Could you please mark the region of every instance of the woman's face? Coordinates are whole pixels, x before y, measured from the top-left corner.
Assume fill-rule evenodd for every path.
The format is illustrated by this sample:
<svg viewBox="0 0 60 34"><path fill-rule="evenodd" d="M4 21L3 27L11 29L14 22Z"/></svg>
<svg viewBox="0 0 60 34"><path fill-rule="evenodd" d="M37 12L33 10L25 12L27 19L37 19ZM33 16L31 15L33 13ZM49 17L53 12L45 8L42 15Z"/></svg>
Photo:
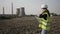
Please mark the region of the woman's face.
<svg viewBox="0 0 60 34"><path fill-rule="evenodd" d="M45 8L42 8L42 12L43 12L48 9Z"/></svg>

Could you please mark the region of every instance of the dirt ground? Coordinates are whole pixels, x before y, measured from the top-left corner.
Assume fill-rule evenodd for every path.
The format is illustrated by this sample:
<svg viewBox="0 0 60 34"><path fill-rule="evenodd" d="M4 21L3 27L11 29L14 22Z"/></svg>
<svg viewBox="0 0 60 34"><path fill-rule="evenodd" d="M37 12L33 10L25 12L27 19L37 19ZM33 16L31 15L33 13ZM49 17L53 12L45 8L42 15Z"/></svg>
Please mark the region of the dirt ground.
<svg viewBox="0 0 60 34"><path fill-rule="evenodd" d="M38 27L38 23L39 23L36 18L31 16L32 17L23 17L10 19L6 19L2 20L4 19L0 20L0 34L40 34L41 32L41 28ZM51 17L51 32L50 30L49 34L60 34L60 16L55 17L57 16L53 17Z"/></svg>

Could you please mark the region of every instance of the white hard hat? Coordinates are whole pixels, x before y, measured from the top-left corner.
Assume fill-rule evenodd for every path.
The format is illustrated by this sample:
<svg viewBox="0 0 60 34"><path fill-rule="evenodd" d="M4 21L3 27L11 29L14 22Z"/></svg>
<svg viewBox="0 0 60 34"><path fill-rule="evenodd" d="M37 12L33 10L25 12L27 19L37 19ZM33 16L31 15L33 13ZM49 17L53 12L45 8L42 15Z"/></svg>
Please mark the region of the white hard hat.
<svg viewBox="0 0 60 34"><path fill-rule="evenodd" d="M41 8L47 8L49 7L45 4L43 4L42 3Z"/></svg>

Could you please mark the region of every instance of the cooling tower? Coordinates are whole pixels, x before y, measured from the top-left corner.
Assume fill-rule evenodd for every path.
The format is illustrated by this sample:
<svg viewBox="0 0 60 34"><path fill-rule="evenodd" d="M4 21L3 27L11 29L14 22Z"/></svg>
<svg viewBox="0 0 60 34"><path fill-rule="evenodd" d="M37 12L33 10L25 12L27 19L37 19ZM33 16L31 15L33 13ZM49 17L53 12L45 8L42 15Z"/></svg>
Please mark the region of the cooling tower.
<svg viewBox="0 0 60 34"><path fill-rule="evenodd" d="M20 8L17 8L17 10L16 15L19 16L20 14Z"/></svg>
<svg viewBox="0 0 60 34"><path fill-rule="evenodd" d="M17 8L17 14L16 12L17 16L25 16L25 11L24 7L20 7L22 8Z"/></svg>
<svg viewBox="0 0 60 34"><path fill-rule="evenodd" d="M20 16L25 16L25 11L24 7L21 7L20 10Z"/></svg>

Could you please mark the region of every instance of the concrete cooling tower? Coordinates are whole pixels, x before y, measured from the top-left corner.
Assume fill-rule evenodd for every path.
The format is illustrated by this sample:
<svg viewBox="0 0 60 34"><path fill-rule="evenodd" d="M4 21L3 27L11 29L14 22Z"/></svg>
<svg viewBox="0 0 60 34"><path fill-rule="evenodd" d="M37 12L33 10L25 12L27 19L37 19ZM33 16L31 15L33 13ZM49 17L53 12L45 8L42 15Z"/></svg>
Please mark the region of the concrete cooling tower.
<svg viewBox="0 0 60 34"><path fill-rule="evenodd" d="M17 13L16 11L17 16L25 16L25 11L24 7L20 7L22 8L17 8Z"/></svg>
<svg viewBox="0 0 60 34"><path fill-rule="evenodd" d="M20 8L17 8L17 10L16 15L19 16L20 12Z"/></svg>

